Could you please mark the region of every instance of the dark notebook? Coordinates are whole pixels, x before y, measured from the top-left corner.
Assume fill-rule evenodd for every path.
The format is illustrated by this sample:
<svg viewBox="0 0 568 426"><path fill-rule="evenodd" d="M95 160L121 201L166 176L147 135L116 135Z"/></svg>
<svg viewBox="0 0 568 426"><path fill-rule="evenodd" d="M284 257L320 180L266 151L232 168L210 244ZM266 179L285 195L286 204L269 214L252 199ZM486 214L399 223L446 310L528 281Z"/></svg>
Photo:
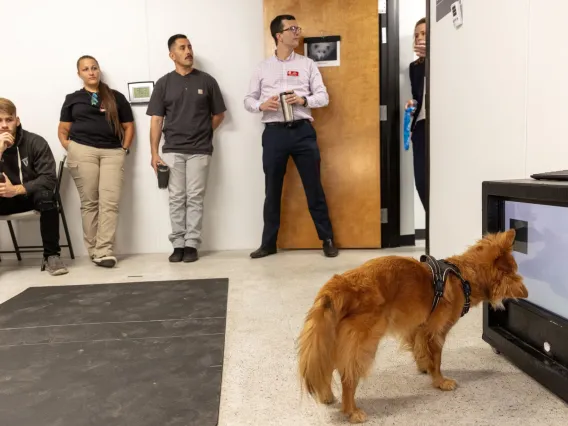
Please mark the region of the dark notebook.
<svg viewBox="0 0 568 426"><path fill-rule="evenodd" d="M532 174L531 177L538 180L555 180L568 181L568 170L562 170L558 171L548 172Z"/></svg>

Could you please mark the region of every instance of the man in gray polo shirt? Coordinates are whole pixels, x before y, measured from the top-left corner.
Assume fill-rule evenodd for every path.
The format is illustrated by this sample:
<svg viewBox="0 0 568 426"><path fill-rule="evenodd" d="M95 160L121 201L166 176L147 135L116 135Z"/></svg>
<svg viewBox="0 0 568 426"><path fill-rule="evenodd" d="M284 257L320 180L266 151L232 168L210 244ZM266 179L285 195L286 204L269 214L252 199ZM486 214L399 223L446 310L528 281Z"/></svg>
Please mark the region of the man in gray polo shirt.
<svg viewBox="0 0 568 426"><path fill-rule="evenodd" d="M150 135L152 159L152 166L156 172L158 164L165 164L170 168L169 189L169 202L172 231L169 237L174 249L169 262L192 262L198 259L197 250L201 243L203 204L207 184L208 172L213 150L213 132L223 121L226 108L217 81L210 75L193 67L193 49L186 35L176 34L168 40L169 55L175 65L175 70L163 76L157 81L148 106L147 115L151 116L151 126ZM159 146L162 130L165 138L161 158L159 154Z"/></svg>

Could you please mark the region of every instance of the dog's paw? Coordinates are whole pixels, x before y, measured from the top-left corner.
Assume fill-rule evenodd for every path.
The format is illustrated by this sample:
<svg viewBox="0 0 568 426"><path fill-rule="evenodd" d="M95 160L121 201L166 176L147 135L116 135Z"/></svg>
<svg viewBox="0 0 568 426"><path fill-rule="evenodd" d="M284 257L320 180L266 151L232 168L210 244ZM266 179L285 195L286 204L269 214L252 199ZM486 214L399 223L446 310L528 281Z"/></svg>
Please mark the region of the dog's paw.
<svg viewBox="0 0 568 426"><path fill-rule="evenodd" d="M323 404L327 405L331 405L335 403L336 401L335 395L331 394L329 396L325 397L322 401Z"/></svg>
<svg viewBox="0 0 568 426"><path fill-rule="evenodd" d="M366 413L359 409L356 409L355 411L350 414L349 419L350 423L354 424L363 423L367 420L367 418Z"/></svg>
<svg viewBox="0 0 568 426"><path fill-rule="evenodd" d="M418 371L422 374L428 374L429 368L431 368L431 363L432 362L427 359L422 358L418 358L417 360L416 358L416 366Z"/></svg>
<svg viewBox="0 0 568 426"><path fill-rule="evenodd" d="M450 391L455 390L457 386L457 382L455 380L447 378L442 378L434 383L434 386L444 391Z"/></svg>

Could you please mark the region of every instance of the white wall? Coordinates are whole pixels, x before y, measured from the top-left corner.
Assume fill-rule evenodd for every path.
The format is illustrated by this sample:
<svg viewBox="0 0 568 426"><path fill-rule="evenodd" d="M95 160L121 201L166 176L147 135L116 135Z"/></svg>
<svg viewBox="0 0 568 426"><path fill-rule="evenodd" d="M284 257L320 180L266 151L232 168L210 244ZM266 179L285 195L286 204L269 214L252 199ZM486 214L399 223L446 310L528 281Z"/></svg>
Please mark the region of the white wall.
<svg viewBox="0 0 568 426"><path fill-rule="evenodd" d="M66 94L81 87L75 68L77 57L88 53L98 59L107 82L114 88L127 95L127 83L131 81L155 80L173 69L173 64L168 57L167 40L170 35L180 32L188 35L194 47L197 67L211 74L218 80L228 109L226 121L217 133L204 219L204 249L236 249L256 247L260 242L262 226L263 178L260 140L261 130L260 117L245 112L242 102L253 68L263 57L263 37L262 0L225 1L169 0L160 6L159 0L98 0L91 11L82 1L58 0L57 4L36 0L2 1L3 16L10 16L2 22L3 41L2 64L0 68L0 95L15 101L24 129L41 134L48 141L58 161L64 154L57 137L57 128L61 106ZM157 189L155 176L150 168L149 119L145 114L146 106L133 106L137 129L133 150L127 159L125 181L116 246L117 253L168 252L172 249L167 237L170 230L167 193ZM73 181L67 176L61 191L77 254L84 254L78 196ZM17 227L22 244L39 244L39 223ZM6 225L0 224L1 248L12 249Z"/></svg>
<svg viewBox="0 0 568 426"><path fill-rule="evenodd" d="M567 97L564 70L568 64L568 53L565 48L564 18L568 12L568 3L558 0L543 1L535 0L463 0L464 22L462 29L455 30L449 15L439 22L435 21L435 0L431 0L432 15L431 28L431 250L434 256L445 256L463 249L481 236L482 228L481 182L485 180L525 178L533 172L568 168L568 145L564 139L564 122L568 107L564 101Z"/></svg>
<svg viewBox="0 0 568 426"><path fill-rule="evenodd" d="M566 42L565 28L568 11L568 3L561 0L547 0L543 5L534 0L530 0L529 28L528 97L528 109L526 163L525 175L529 177L533 173L568 169L568 141L566 137L566 117L568 117L568 88L566 81L568 62L568 51L565 46Z"/></svg>
<svg viewBox="0 0 568 426"><path fill-rule="evenodd" d="M400 180L400 208L401 214L400 231L401 235L414 234L415 229L425 229L425 211L420 201L414 181L413 159L412 152L412 143L408 151L404 150L403 140L404 112L404 106L408 100L412 98L411 88L409 76L409 64L417 58L413 50L414 28L417 21L426 16L426 0L399 0L399 37L400 83L400 130L401 134L400 157Z"/></svg>

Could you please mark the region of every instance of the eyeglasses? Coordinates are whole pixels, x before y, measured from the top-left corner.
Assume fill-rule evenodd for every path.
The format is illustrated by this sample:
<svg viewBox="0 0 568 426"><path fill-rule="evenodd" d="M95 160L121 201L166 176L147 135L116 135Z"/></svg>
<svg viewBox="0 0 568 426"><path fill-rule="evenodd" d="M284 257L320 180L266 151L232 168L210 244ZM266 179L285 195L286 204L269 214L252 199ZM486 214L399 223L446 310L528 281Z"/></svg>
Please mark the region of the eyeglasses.
<svg viewBox="0 0 568 426"><path fill-rule="evenodd" d="M301 33L302 29L301 27L294 26L290 27L285 29L281 32L290 31L293 33Z"/></svg>

